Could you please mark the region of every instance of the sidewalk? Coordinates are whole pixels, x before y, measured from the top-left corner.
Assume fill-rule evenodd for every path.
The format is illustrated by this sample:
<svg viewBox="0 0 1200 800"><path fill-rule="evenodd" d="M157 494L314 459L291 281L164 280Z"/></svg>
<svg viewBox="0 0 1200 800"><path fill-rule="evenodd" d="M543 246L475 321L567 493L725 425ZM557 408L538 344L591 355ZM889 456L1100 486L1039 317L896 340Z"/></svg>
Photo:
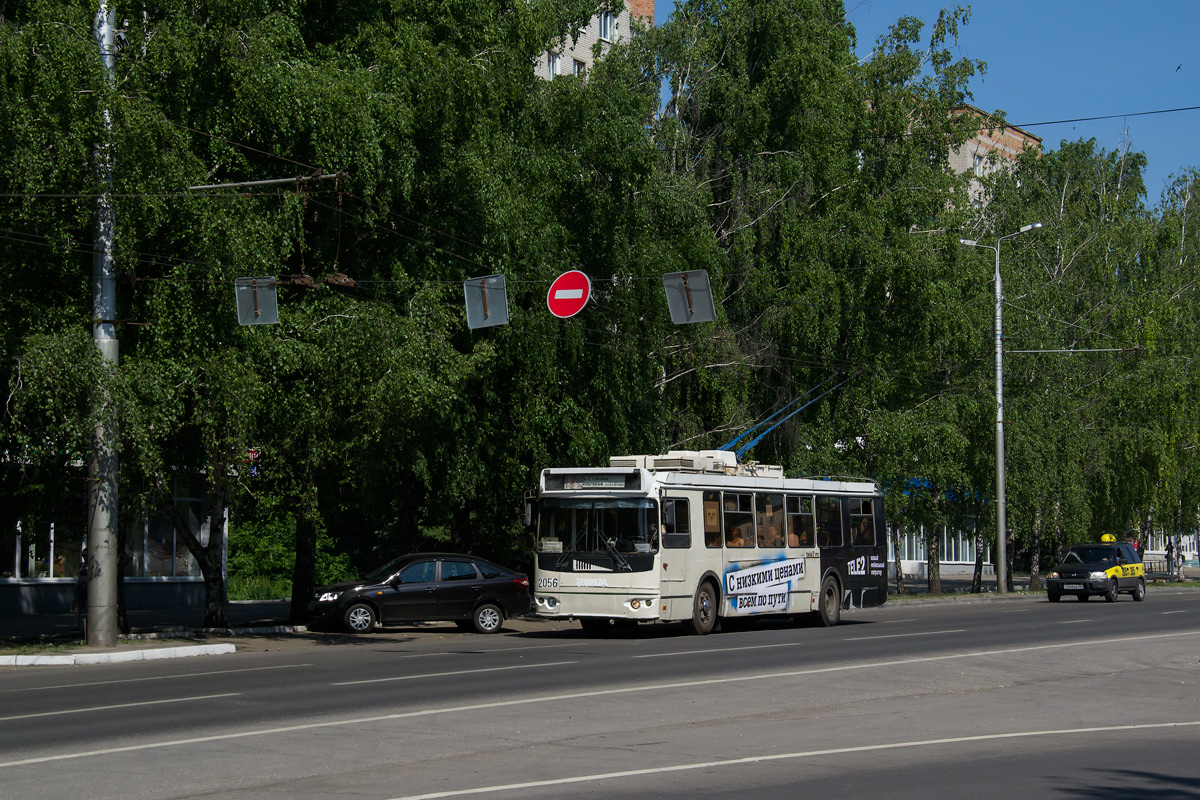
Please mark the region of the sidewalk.
<svg viewBox="0 0 1200 800"><path fill-rule="evenodd" d="M49 652L30 655L0 655L0 666L38 666L112 663L234 653L237 647L229 642L181 644L181 640L215 635L225 637L244 635L302 632L307 629L289 624L290 602L286 600L229 602L227 616L230 627L226 629L201 629L204 613L202 607L181 607L129 610L130 636L119 635L117 648L74 647L65 652ZM75 628L74 614L25 614L0 617L0 646L36 643L72 643L82 641L84 634Z"/></svg>

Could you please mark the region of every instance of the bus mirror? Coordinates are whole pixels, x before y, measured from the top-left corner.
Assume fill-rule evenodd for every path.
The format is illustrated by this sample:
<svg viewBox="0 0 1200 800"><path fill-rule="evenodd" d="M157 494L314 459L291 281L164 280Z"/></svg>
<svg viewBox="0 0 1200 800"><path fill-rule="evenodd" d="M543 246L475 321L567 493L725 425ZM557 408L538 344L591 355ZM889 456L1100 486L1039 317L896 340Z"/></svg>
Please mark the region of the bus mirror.
<svg viewBox="0 0 1200 800"><path fill-rule="evenodd" d="M523 519L525 527L531 527L534 523L534 507L536 496L536 490L530 490L525 493L524 502L524 508Z"/></svg>

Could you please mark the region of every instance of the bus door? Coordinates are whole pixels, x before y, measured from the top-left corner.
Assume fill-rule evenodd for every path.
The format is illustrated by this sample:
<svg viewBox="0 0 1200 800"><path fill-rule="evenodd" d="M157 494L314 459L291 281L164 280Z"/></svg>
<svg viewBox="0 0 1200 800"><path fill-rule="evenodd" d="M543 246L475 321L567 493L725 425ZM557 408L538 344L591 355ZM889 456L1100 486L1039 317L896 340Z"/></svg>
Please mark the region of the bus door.
<svg viewBox="0 0 1200 800"><path fill-rule="evenodd" d="M803 559L805 568L803 578L794 583L790 611L808 611L817 593L815 587L820 585L822 573L820 550L816 547L814 499L811 495L787 495L785 501L787 532L787 558L792 559Z"/></svg>
<svg viewBox="0 0 1200 800"><path fill-rule="evenodd" d="M689 551L692 546L691 504L687 498L664 497L661 502L661 599L660 618L672 619L690 616L692 608L692 592L694 588L686 584Z"/></svg>
<svg viewBox="0 0 1200 800"><path fill-rule="evenodd" d="M876 523L876 497L852 497L845 500L848 544L847 571L852 597L852 604L860 608L881 605L886 599L886 548L886 529L881 530Z"/></svg>
<svg viewBox="0 0 1200 800"><path fill-rule="evenodd" d="M849 552L845 542L842 498L835 496L827 496L817 495L816 500L816 514L817 542L820 552L822 576L831 570L837 574L842 587L843 607L845 607L849 582L847 578L847 564Z"/></svg>

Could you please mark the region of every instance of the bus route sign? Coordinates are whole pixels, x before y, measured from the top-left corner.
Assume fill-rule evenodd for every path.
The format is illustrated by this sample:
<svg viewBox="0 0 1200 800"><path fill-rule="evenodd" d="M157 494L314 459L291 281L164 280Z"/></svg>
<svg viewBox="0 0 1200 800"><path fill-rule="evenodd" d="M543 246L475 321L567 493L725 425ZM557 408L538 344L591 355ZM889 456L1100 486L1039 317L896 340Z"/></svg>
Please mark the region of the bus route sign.
<svg viewBox="0 0 1200 800"><path fill-rule="evenodd" d="M591 290L590 280L586 274L578 270L571 270L560 275L552 284L547 295L547 305L550 312L558 318L569 318L580 312L585 306L590 298Z"/></svg>

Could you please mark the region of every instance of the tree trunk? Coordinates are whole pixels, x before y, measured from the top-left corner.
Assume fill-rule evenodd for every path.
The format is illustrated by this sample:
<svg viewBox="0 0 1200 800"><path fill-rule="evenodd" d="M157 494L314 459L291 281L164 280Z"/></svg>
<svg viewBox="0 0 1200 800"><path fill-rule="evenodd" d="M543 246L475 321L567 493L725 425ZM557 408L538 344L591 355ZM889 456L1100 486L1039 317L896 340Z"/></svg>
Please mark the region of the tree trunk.
<svg viewBox="0 0 1200 800"><path fill-rule="evenodd" d="M1031 532L1030 553L1030 574L1029 591L1036 591L1042 588L1040 577L1040 548L1043 520L1040 502L1035 509L1034 521Z"/></svg>
<svg viewBox="0 0 1200 800"><path fill-rule="evenodd" d="M926 534L927 546L928 591L932 594L941 594L940 573L940 536L935 529L932 534Z"/></svg>
<svg viewBox="0 0 1200 800"><path fill-rule="evenodd" d="M122 634L128 636L130 632L127 609L124 582L129 561L128 556L126 536L126 529L124 525L119 525L117 531L117 627Z"/></svg>
<svg viewBox="0 0 1200 800"><path fill-rule="evenodd" d="M982 587L983 552L984 554L983 538L976 523L974 536L975 554L973 574L971 589L971 593L982 593Z"/></svg>
<svg viewBox="0 0 1200 800"><path fill-rule="evenodd" d="M465 505L456 509L452 514L450 522L450 537L452 549L456 552L471 553L473 542L470 509Z"/></svg>
<svg viewBox="0 0 1200 800"><path fill-rule="evenodd" d="M892 547L895 558L896 594L900 596L906 595L902 565L900 542L901 529L897 526L891 526Z"/></svg>
<svg viewBox="0 0 1200 800"><path fill-rule="evenodd" d="M1015 587L1014 583L1013 568L1015 557L1015 542L1014 537L1009 533L1006 539L1007 543L1006 552L1007 563L1006 576L1006 586L1009 593L1013 592Z"/></svg>
<svg viewBox="0 0 1200 800"><path fill-rule="evenodd" d="M221 568L222 564L224 507L224 488L220 486L213 487L212 494L214 500L212 514L210 518L210 533L208 545L202 545L197 534L189 528L172 501L166 487L166 481L160 475L154 483L161 504L177 533L182 538L190 553L196 560L204 579L205 591L205 614L202 627L211 628L227 628L225 580Z"/></svg>
<svg viewBox="0 0 1200 800"><path fill-rule="evenodd" d="M209 541L204 553L205 559L209 562L208 569L205 573L205 616L203 625L207 628L228 628L227 605L227 586L222 567L222 557L225 538L225 496L223 491L216 491L214 495L210 516Z"/></svg>
<svg viewBox="0 0 1200 800"><path fill-rule="evenodd" d="M306 494L300 501L296 519L296 555L293 575L290 614L290 621L294 624L305 624L308 619L308 602L315 588L315 571L317 528L317 488L314 482L310 479Z"/></svg>

